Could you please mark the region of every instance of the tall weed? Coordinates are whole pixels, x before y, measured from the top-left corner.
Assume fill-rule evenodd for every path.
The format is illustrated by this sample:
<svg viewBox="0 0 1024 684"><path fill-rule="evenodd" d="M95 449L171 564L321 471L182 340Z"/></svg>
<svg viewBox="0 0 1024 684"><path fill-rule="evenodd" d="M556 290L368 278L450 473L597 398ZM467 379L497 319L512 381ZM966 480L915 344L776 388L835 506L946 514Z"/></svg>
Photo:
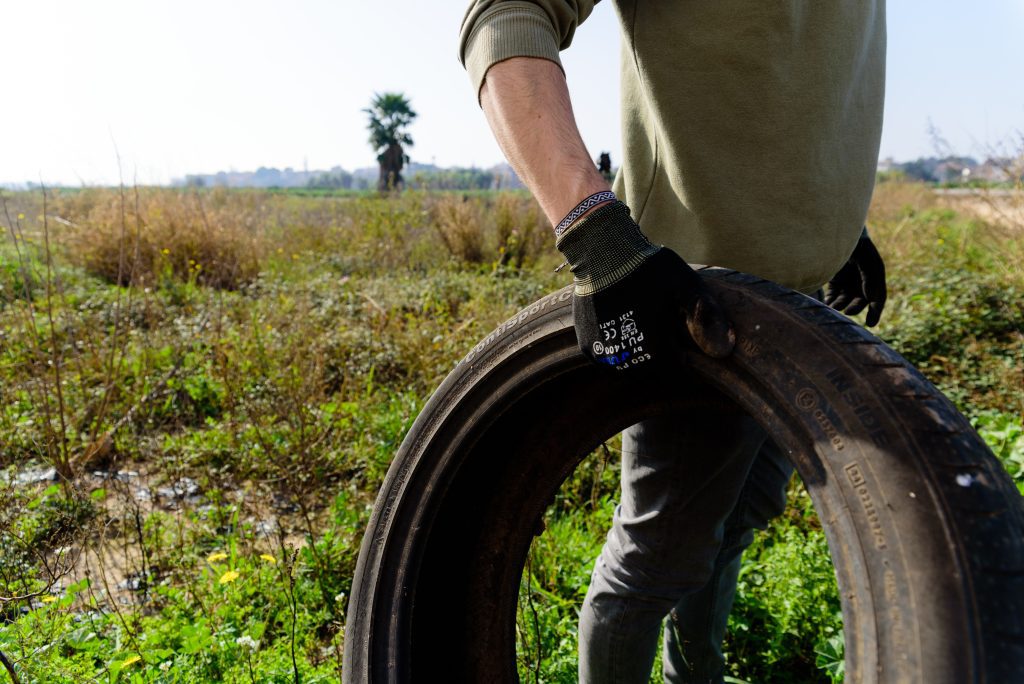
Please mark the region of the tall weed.
<svg viewBox="0 0 1024 684"><path fill-rule="evenodd" d="M152 189L135 189L129 198L120 193L102 190L89 190L59 195L53 210L67 229L63 241L69 260L111 283L122 285L153 285L169 277L224 289L235 289L254 278L259 271L266 247L260 236L259 208L252 205L250 198L220 190L202 194Z"/></svg>

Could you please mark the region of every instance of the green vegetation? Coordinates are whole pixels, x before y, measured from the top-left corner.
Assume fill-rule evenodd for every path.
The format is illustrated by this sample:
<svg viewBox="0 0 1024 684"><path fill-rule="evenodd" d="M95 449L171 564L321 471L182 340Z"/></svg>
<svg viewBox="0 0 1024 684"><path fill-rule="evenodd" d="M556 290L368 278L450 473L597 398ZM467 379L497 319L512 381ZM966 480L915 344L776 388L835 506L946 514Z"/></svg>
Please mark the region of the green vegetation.
<svg viewBox="0 0 1024 684"><path fill-rule="evenodd" d="M345 610L363 525L393 453L428 395L467 349L513 311L566 281L543 217L529 196L517 193L444 194L409 191L399 197L222 190L187 192L143 189L52 192L8 195L0 212L0 600L0 647L24 682L293 682L338 681ZM1018 227L984 223L940 206L920 185L884 184L878 191L870 225L890 268L891 296L881 333L954 399L1024 488L1024 313L1024 251ZM839 604L825 543L806 492L794 482L789 511L757 539L744 564L727 647L730 676L749 682L841 682L842 646ZM518 622L520 671L524 681L575 681L575 619L617 495L617 442L613 439L576 470L550 509L523 578Z"/></svg>

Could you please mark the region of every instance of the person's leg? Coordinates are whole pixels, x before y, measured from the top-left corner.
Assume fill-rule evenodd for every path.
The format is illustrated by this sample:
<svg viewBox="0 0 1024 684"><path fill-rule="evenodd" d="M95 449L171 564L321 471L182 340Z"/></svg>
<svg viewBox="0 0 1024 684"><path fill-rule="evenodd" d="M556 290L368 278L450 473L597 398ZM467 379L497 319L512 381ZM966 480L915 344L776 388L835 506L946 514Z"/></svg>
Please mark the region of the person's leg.
<svg viewBox="0 0 1024 684"><path fill-rule="evenodd" d="M684 595L704 586L712 575L724 534L724 523L733 509L764 434L754 421L736 408L713 399L704 406L681 415L648 420L626 431L623 438L622 499L614 514L613 525L599 558L581 611L579 631L579 672L581 682L645 683L649 680L658 638L665 617Z"/></svg>
<svg viewBox="0 0 1024 684"><path fill-rule="evenodd" d="M755 459L735 507L726 522L724 538L709 582L702 588L683 597L672 610L666 623L663 656L664 681L676 684L721 684L724 674L724 662L721 649L735 593L742 553L753 540L753 529L765 529L772 518L782 514L786 503L786 488L793 471L792 465L772 442L767 441Z"/></svg>
<svg viewBox="0 0 1024 684"><path fill-rule="evenodd" d="M788 459L771 440L766 440L754 461L735 507L726 521L723 539L709 582L700 589L685 595L671 611L664 628L663 673L665 681L674 684L720 684L724 677L724 661L722 651L729 615L733 604L743 551L752 543L755 529L766 529L770 520L782 514L786 505L786 490L794 469ZM819 301L823 300L824 292L820 289L809 295Z"/></svg>

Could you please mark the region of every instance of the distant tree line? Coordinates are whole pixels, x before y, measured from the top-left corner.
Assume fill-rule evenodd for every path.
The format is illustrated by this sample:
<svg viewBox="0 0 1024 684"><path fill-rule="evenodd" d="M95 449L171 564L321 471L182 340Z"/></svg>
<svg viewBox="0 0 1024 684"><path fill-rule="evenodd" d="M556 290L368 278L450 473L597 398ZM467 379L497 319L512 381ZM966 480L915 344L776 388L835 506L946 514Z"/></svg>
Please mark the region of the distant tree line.
<svg viewBox="0 0 1024 684"><path fill-rule="evenodd" d="M975 167L979 163L972 157L946 157L942 158L930 157L896 164L894 168L902 172L908 179L929 182L946 182L953 174L962 174L962 169Z"/></svg>
<svg viewBox="0 0 1024 684"><path fill-rule="evenodd" d="M193 187L244 187L275 188L304 187L317 172L299 171L289 167L282 169L271 167L261 167L254 171L223 171L212 174L187 174L184 179L175 180L172 184Z"/></svg>
<svg viewBox="0 0 1024 684"><path fill-rule="evenodd" d="M365 176L356 175L343 169L335 169L315 176L306 183L308 188L321 189L367 190L376 186L373 180Z"/></svg>
<svg viewBox="0 0 1024 684"><path fill-rule="evenodd" d="M402 181L406 188L425 190L492 190L519 188L523 185L509 170L498 167L489 169L457 167L449 168L440 168L430 165L413 165L413 171ZM306 186L312 189L370 190L379 186L364 172L353 173L336 167L330 171L319 174L310 179ZM415 168L421 166L427 168Z"/></svg>
<svg viewBox="0 0 1024 684"><path fill-rule="evenodd" d="M879 168L880 178L900 178L928 183L945 184L996 183L1012 182L1021 179L1021 159L991 157L981 162L970 156L946 156L921 158L911 161L897 163L889 161L882 163Z"/></svg>
<svg viewBox="0 0 1024 684"><path fill-rule="evenodd" d="M419 189L442 190L478 190L495 189L500 183L496 174L491 171L475 168L452 168L433 171L417 171L408 182L409 187Z"/></svg>

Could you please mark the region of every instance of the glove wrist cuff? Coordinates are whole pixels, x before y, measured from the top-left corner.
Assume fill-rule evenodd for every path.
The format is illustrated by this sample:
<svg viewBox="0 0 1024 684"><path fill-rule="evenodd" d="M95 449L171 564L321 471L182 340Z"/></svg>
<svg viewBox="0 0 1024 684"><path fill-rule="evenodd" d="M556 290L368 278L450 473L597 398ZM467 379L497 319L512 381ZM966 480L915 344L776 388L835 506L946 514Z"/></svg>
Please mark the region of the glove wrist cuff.
<svg viewBox="0 0 1024 684"><path fill-rule="evenodd" d="M583 296L593 294L617 282L628 275L660 249L648 241L637 225L630 217L628 207L620 201L601 206L567 228L556 241L556 246L566 258L574 275L576 296Z"/></svg>

